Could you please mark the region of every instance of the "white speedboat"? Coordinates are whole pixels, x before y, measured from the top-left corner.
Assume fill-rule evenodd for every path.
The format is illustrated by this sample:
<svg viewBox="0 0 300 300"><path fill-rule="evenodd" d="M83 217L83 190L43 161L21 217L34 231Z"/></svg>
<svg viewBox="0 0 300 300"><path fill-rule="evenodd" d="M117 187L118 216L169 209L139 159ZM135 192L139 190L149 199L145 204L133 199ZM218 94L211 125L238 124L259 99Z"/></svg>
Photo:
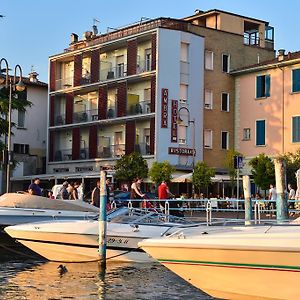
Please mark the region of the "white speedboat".
<svg viewBox="0 0 300 300"><path fill-rule="evenodd" d="M5 231L12 237L35 252L51 261L74 262L82 262L95 261L99 259L98 249L99 247L98 236L99 224L97 219L91 220L58 221L24 224L6 227ZM185 220L178 218L161 214L155 211L132 209L124 207L111 212L108 216L107 233L107 259L112 259L122 261L148 262L154 260L138 247L138 243L144 239L154 237L158 237L167 232L171 229L180 225L180 221L185 222Z"/></svg>
<svg viewBox="0 0 300 300"><path fill-rule="evenodd" d="M91 205L80 200L69 200L51 199L44 197L21 193L8 193L0 196L0 227L4 227L10 225L54 219L65 219L92 218L96 216L99 211L99 209Z"/></svg>
<svg viewBox="0 0 300 300"><path fill-rule="evenodd" d="M197 228L183 230L164 238L148 239L138 244L139 246L162 264L188 282L216 298L231 299L298 299L300 295L299 287L300 273L300 226L294 225L268 225L270 226L228 227L219 228L211 226L205 230Z"/></svg>

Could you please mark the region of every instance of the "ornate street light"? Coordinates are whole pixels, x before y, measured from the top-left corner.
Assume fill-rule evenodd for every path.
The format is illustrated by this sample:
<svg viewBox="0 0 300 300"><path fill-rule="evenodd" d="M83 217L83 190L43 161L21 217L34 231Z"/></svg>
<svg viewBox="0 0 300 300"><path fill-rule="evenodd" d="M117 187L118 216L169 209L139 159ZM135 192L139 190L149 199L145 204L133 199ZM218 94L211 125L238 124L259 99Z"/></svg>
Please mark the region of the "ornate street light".
<svg viewBox="0 0 300 300"><path fill-rule="evenodd" d="M9 85L9 96L8 119L8 123L7 146L7 154L8 160L7 158L6 179L6 192L8 193L10 190L10 177L12 160L11 139L11 132L12 122L11 118L12 110L12 92L15 91L20 91L18 92L24 91L26 87L22 81L22 71L21 66L17 64L14 69L14 74L13 79L9 74L9 66L7 61L4 57L0 61L0 84L4 84L5 82L5 86L8 87ZM5 76L3 73L3 69L1 69L1 63L4 62L6 66L5 71ZM19 80L16 84L16 77L17 69L19 69L20 77L19 75Z"/></svg>
<svg viewBox="0 0 300 300"><path fill-rule="evenodd" d="M178 124L181 123L185 124L186 122L189 127L192 123L193 124L192 139L192 173L194 173L195 161L195 151L196 153L195 146L195 118L191 119L189 110L187 107L183 106L178 111ZM194 184L192 184L192 196L194 196Z"/></svg>

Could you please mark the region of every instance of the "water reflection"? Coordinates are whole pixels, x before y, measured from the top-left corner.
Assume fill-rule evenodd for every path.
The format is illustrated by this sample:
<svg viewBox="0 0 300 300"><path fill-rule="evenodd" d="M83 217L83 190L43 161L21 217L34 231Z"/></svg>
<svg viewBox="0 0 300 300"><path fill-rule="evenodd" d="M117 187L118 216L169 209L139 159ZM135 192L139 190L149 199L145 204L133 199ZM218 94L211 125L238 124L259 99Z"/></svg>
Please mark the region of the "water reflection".
<svg viewBox="0 0 300 300"><path fill-rule="evenodd" d="M66 268L65 272L59 272L59 263L30 260L26 260L14 257L0 264L0 299L52 299L120 299L211 299L170 272L160 265L156 264L108 263L105 274L101 273L97 263L71 264L63 264ZM4 258L1 254L1 260Z"/></svg>

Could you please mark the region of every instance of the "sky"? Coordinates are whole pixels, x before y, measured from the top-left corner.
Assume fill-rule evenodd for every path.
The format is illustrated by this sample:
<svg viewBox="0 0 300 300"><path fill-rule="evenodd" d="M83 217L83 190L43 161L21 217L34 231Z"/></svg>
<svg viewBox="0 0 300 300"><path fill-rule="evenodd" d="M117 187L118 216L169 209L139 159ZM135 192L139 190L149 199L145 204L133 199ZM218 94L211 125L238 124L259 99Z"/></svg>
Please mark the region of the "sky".
<svg viewBox="0 0 300 300"><path fill-rule="evenodd" d="M300 50L300 39L297 33L299 16L300 2L295 0L253 0L249 1L243 0L153 0L149 1L137 0L114 0L110 1L94 0L86 0L82 1L74 0L0 0L0 15L4 16L0 21L0 58L6 58L12 70L17 63L21 65L25 77L32 69L38 73L41 81L48 82L48 57L62 52L69 46L71 33L76 33L80 38L84 32L92 29L94 19L99 20L98 31L105 34L108 27L114 28L138 22L142 17L151 18L164 17L181 18L193 15L196 9L204 10L219 9L242 15L267 21L275 28L275 49L284 49L291 52Z"/></svg>

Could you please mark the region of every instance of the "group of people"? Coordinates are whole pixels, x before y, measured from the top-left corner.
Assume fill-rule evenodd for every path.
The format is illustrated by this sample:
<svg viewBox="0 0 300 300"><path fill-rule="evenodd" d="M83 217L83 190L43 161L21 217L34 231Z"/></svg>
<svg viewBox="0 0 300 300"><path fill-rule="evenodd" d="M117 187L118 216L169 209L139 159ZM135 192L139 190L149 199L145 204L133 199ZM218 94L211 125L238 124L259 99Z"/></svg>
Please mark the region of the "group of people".
<svg viewBox="0 0 300 300"><path fill-rule="evenodd" d="M76 183L64 181L66 182L63 182L62 186L59 191L57 197L58 198L66 200L73 200L82 199L83 197L83 189L81 184L77 182L74 182ZM41 180L37 177L38 178L34 178L33 182L29 185L28 189L28 193L32 195L42 196L43 194L42 190L39 185ZM47 195L49 199L53 199L55 198L52 191L50 190Z"/></svg>

